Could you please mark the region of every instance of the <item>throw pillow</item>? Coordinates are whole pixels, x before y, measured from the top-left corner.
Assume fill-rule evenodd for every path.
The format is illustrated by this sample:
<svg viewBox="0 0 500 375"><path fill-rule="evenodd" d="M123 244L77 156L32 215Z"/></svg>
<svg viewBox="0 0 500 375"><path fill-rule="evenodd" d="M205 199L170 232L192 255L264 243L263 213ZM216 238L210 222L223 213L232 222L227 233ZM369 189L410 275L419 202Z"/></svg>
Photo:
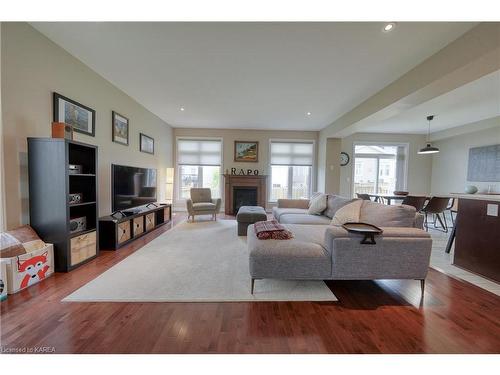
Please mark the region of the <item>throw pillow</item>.
<svg viewBox="0 0 500 375"><path fill-rule="evenodd" d="M308 207L312 206L311 205L312 200L318 197L319 196L323 195L323 193L319 192L313 192L310 198Z"/></svg>
<svg viewBox="0 0 500 375"><path fill-rule="evenodd" d="M315 215L319 215L326 209L327 203L327 198L326 194L321 194L321 193L317 195L316 195L311 198L310 203L308 210L308 214Z"/></svg>
<svg viewBox="0 0 500 375"><path fill-rule="evenodd" d="M359 222L361 206L363 202L362 200L356 200L344 206L337 210L333 218L332 217L331 225L335 225L339 226L348 222Z"/></svg>
<svg viewBox="0 0 500 375"><path fill-rule="evenodd" d="M324 215L330 218L331 219L334 217L336 212L342 207L356 200L356 198L348 198L336 195L330 194L327 197L327 207L324 213Z"/></svg>

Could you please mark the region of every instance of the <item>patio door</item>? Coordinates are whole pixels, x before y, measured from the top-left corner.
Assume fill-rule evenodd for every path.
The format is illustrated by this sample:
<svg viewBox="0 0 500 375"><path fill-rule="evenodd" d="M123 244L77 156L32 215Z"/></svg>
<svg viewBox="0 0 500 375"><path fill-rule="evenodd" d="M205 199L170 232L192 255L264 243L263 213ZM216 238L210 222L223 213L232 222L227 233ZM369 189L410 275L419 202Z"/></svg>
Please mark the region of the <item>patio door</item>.
<svg viewBox="0 0 500 375"><path fill-rule="evenodd" d="M396 190L406 190L406 177L407 145L363 144L356 144L354 147L354 166L353 189L353 197L358 193L379 194L391 194Z"/></svg>

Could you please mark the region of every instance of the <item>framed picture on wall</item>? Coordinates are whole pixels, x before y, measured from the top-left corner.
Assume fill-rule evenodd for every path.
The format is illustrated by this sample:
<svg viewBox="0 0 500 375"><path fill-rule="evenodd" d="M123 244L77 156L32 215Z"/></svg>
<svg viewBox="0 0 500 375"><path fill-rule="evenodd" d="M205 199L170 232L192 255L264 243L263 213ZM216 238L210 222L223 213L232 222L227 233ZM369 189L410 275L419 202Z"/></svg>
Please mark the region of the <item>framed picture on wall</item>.
<svg viewBox="0 0 500 375"><path fill-rule="evenodd" d="M154 139L142 133L140 133L140 151L145 153L154 154Z"/></svg>
<svg viewBox="0 0 500 375"><path fill-rule="evenodd" d="M119 143L125 145L129 145L129 120L125 117L121 115L114 111L112 111L112 138L113 142Z"/></svg>
<svg viewBox="0 0 500 375"><path fill-rule="evenodd" d="M258 162L258 141L234 141L234 162Z"/></svg>
<svg viewBox="0 0 500 375"><path fill-rule="evenodd" d="M55 92L53 94L53 112L54 122L63 122L72 126L74 131L91 136L95 136L95 122L96 112L92 109L64 96L63 96Z"/></svg>

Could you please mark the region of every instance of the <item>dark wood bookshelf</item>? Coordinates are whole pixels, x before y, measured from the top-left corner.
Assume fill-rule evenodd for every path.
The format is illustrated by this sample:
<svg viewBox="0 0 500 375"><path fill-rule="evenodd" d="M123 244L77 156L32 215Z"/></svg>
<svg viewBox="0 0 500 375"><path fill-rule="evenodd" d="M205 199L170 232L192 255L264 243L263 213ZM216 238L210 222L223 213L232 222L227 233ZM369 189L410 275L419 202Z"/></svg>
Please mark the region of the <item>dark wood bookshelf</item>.
<svg viewBox="0 0 500 375"><path fill-rule="evenodd" d="M69 204L70 208L72 207L76 207L80 206L96 204L96 202L94 201L90 202L84 202L72 204Z"/></svg>
<svg viewBox="0 0 500 375"><path fill-rule="evenodd" d="M30 205L30 224L45 242L54 244L55 269L59 272L67 272L98 256L99 252L98 205L97 193L98 187L97 169L98 157L98 147L75 141L55 138L28 138L29 199ZM71 218L86 218L86 229L76 232L71 232L70 225ZM69 205L68 196L75 193L81 193L84 198L83 202ZM72 175L69 171L69 164L82 165L82 173Z"/></svg>

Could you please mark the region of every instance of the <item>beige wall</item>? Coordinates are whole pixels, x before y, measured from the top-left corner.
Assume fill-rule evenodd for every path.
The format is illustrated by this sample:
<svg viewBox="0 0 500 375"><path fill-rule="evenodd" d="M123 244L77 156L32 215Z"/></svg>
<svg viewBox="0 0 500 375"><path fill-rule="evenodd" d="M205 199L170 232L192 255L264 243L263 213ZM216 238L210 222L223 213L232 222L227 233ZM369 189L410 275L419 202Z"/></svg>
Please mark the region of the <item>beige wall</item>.
<svg viewBox="0 0 500 375"><path fill-rule="evenodd" d="M401 134L365 133L357 133L350 136L343 138L341 149L349 154L351 160L347 166L341 167L340 172L340 194L344 196L351 196L353 192L352 187L353 163L353 144L356 142L387 142L408 143L409 147L407 181L407 189L412 193L418 193L427 194L430 190L430 180L432 172L432 157L429 155L417 155L418 149L425 146L425 136L421 135Z"/></svg>
<svg viewBox="0 0 500 375"><path fill-rule="evenodd" d="M497 118L497 126L492 128L436 141L432 144L440 149L440 153L432 155L432 179L431 192L434 194L447 194L451 192L464 192L465 185L473 185L477 186L480 192L487 191L490 184L496 192L500 192L500 181L494 182L483 182L467 181L468 156L469 150L472 147L500 144L500 118Z"/></svg>
<svg viewBox="0 0 500 375"><path fill-rule="evenodd" d="M236 168L251 169L258 169L260 174L269 174L269 141L272 139L290 139L313 140L317 145L318 132L256 130L224 129L194 129L176 128L174 131L174 137L203 137L222 138L223 142L223 161L222 172L224 173L226 169ZM238 163L234 162L234 140L247 141L259 141L259 154L257 163ZM176 185L174 193L177 209L185 209L184 202L177 199L178 188ZM314 174L316 168L313 167L313 190L316 190L316 177ZM315 155L316 153L316 144L315 146Z"/></svg>
<svg viewBox="0 0 500 375"><path fill-rule="evenodd" d="M341 169L344 168L340 166L340 156L342 149L342 139L338 138L328 138L326 144L326 151L325 174L325 186L324 190L318 189L318 190L333 194L340 194L340 185Z"/></svg>
<svg viewBox="0 0 500 375"><path fill-rule="evenodd" d="M1 81L3 113L3 131L4 141L6 204L7 227L11 228L29 221L27 157L27 137L50 137L52 114L52 92L57 92L92 108L96 111L96 136L92 137L75 133L75 140L99 145L99 206L100 216L111 212L111 196L110 175L112 163L155 168L159 170L159 200L164 198L165 174L166 168L172 165L172 128L82 63L25 23L2 23L1 28L1 60L2 74ZM111 142L111 113L113 109L130 119L129 147ZM139 152L139 131L155 138L155 156Z"/></svg>

